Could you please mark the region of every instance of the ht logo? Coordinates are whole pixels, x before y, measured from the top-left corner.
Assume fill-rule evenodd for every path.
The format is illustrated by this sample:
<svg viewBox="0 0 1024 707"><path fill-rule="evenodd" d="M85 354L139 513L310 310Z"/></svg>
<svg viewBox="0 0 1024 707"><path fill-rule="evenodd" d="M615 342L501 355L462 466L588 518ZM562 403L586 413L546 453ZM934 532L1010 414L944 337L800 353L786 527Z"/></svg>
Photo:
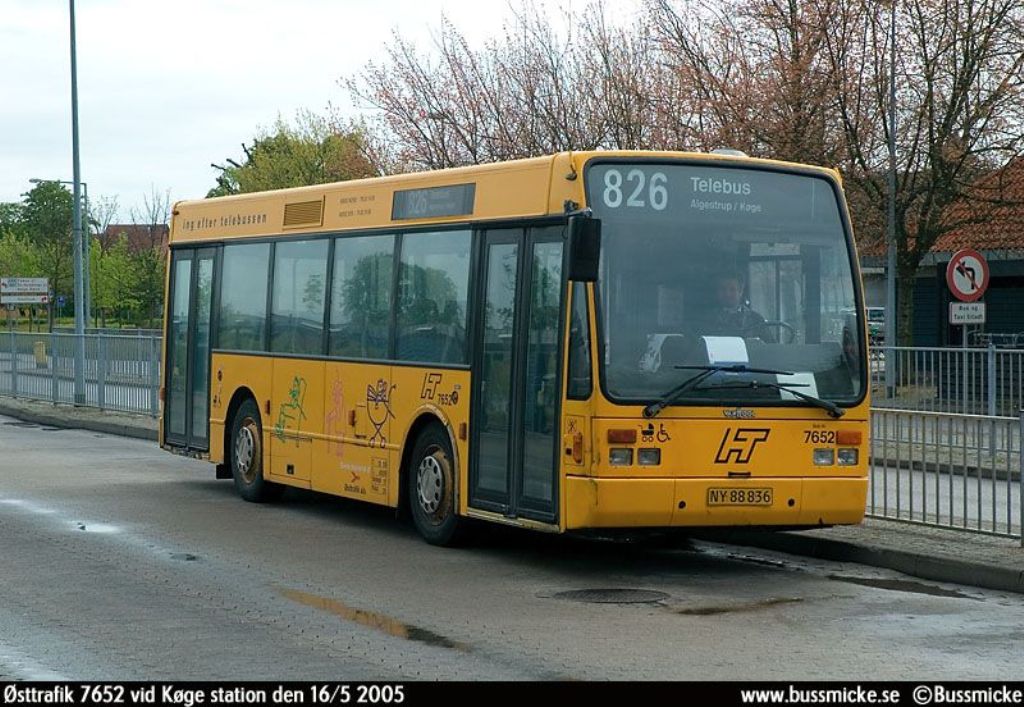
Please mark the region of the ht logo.
<svg viewBox="0 0 1024 707"><path fill-rule="evenodd" d="M727 428L723 436L715 458L715 464L721 464L732 463L745 464L749 462L758 444L767 441L770 433L770 429L738 428L733 432L732 428Z"/></svg>
<svg viewBox="0 0 1024 707"><path fill-rule="evenodd" d="M439 386L442 381L443 377L441 373L425 373L421 390L421 399L426 400L433 400Z"/></svg>

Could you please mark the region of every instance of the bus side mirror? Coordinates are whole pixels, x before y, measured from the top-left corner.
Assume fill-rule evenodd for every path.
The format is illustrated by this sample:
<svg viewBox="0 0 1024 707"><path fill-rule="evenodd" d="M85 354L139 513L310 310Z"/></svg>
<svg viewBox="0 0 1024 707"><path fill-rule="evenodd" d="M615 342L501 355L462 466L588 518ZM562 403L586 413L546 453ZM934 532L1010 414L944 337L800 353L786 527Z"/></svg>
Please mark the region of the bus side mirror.
<svg viewBox="0 0 1024 707"><path fill-rule="evenodd" d="M568 238L569 254L568 277L569 281L584 282L595 282L598 277L601 243L601 220L582 213L570 216L568 222Z"/></svg>

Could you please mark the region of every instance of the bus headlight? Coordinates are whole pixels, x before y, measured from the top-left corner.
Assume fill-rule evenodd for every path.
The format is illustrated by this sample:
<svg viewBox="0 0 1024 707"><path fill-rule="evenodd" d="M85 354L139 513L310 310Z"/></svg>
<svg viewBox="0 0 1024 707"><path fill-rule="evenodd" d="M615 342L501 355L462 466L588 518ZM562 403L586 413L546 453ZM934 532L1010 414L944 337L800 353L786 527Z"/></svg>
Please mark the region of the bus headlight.
<svg viewBox="0 0 1024 707"><path fill-rule="evenodd" d="M859 460L859 450L856 448L840 448L837 454L838 460L838 464L844 466L854 466L858 464Z"/></svg>
<svg viewBox="0 0 1024 707"><path fill-rule="evenodd" d="M630 448L610 448L609 455L609 461L612 466L628 466L632 465L633 455L633 450Z"/></svg>
<svg viewBox="0 0 1024 707"><path fill-rule="evenodd" d="M643 466L655 466L660 465L661 457L661 450L658 448L642 448L638 450L637 459L638 465Z"/></svg>
<svg viewBox="0 0 1024 707"><path fill-rule="evenodd" d="M817 466L831 466L835 464L835 450L831 448L817 448L813 450L813 464Z"/></svg>

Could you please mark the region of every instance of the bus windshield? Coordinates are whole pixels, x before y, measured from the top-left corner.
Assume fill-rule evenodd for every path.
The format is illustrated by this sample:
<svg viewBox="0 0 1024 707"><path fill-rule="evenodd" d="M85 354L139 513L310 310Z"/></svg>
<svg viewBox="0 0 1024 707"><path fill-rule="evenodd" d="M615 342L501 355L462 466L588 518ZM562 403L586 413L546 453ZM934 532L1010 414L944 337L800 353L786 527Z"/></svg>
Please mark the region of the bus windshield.
<svg viewBox="0 0 1024 707"><path fill-rule="evenodd" d="M864 385L862 323L858 318L850 248L840 213L837 188L826 178L771 170L672 163L593 162L586 173L589 204L602 223L601 270L597 286L602 343L602 381L606 395L617 402L644 403L657 400L705 366L730 368L710 375L673 401L681 405L808 404L786 388L841 404L860 401Z"/></svg>

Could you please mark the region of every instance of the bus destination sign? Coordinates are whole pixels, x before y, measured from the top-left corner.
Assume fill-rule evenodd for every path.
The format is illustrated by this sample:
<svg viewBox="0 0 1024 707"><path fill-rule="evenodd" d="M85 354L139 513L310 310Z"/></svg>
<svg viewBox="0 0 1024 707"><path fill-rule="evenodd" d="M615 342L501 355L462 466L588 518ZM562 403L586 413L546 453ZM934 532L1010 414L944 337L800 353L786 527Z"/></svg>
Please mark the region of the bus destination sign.
<svg viewBox="0 0 1024 707"><path fill-rule="evenodd" d="M475 183L395 191L393 197L392 220L402 220L469 215L473 214L475 197Z"/></svg>

